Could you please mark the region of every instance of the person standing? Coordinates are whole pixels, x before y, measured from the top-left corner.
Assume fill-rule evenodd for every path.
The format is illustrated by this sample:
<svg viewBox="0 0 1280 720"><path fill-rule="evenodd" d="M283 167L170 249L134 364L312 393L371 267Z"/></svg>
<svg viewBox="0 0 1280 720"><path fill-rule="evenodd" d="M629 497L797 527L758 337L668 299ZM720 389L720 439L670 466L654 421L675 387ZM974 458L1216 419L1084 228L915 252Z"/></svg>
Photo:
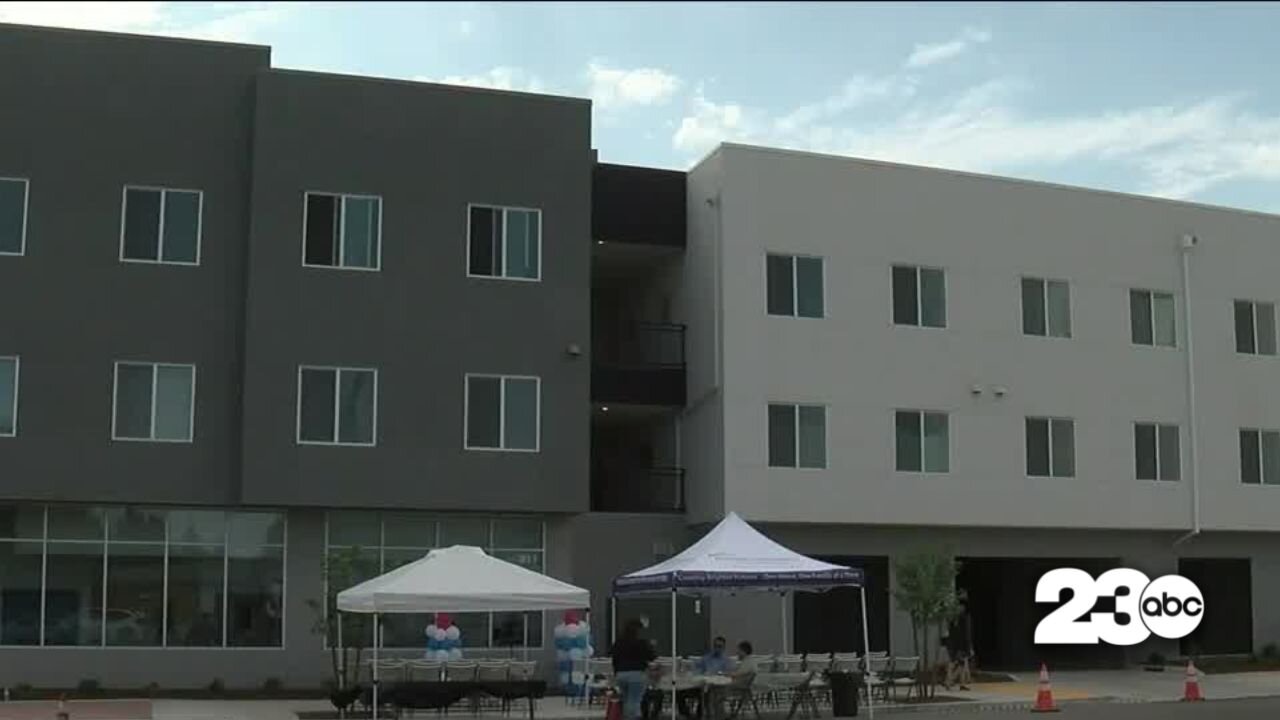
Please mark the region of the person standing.
<svg viewBox="0 0 1280 720"><path fill-rule="evenodd" d="M952 625L945 640L945 644L949 660L946 676L943 683L943 688L948 689L953 685L958 685L960 690L969 690L968 685L972 683L970 664L972 656L972 649L969 616L963 613Z"/></svg>
<svg viewBox="0 0 1280 720"><path fill-rule="evenodd" d="M625 624L621 635L610 650L617 683L622 694L622 707L624 720L637 720L641 714L641 702L648 684L648 669L657 656L651 644L639 636L643 625L638 619L632 619Z"/></svg>

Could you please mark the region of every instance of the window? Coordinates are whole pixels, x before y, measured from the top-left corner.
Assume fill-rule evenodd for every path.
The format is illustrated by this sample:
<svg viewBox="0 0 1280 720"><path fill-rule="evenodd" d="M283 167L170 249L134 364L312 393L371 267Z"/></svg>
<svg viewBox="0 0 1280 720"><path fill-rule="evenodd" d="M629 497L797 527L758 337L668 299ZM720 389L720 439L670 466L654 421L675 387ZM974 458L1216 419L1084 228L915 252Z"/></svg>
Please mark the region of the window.
<svg viewBox="0 0 1280 720"><path fill-rule="evenodd" d="M202 193L198 191L126 186L124 192L121 228L121 261L198 265L200 256Z"/></svg>
<svg viewBox="0 0 1280 720"><path fill-rule="evenodd" d="M1151 346L1176 347L1176 327L1174 301L1172 293L1144 290L1130 290L1131 329L1132 343Z"/></svg>
<svg viewBox="0 0 1280 720"><path fill-rule="evenodd" d="M474 276L526 280L540 280L541 210L490 206L472 204L468 206L469 275Z"/></svg>
<svg viewBox="0 0 1280 720"><path fill-rule="evenodd" d="M283 562L285 516L281 513L86 506L0 504L0 587L4 587L4 602L0 604L0 645L108 647L281 647L284 601Z"/></svg>
<svg viewBox="0 0 1280 720"><path fill-rule="evenodd" d="M303 266L371 270L378 270L380 266L381 219L381 198L377 196L307 192L305 197Z"/></svg>
<svg viewBox="0 0 1280 720"><path fill-rule="evenodd" d="M896 470L906 472L949 473L949 419L946 413L905 410L895 412L896 456Z"/></svg>
<svg viewBox="0 0 1280 720"><path fill-rule="evenodd" d="M299 368L298 387L298 444L358 445L369 446L375 445L377 400L377 371L373 369L318 367L303 366Z"/></svg>
<svg viewBox="0 0 1280 720"><path fill-rule="evenodd" d="M115 377L113 423L112 439L175 442L191 442L193 434L195 377L195 366L187 364L175 364L116 362Z"/></svg>
<svg viewBox="0 0 1280 720"><path fill-rule="evenodd" d="M766 257L767 312L772 315L817 318L824 316L823 258L770 254Z"/></svg>
<svg viewBox="0 0 1280 720"><path fill-rule="evenodd" d="M0 357L0 437L11 437L17 435L18 389L19 377L19 359L15 357Z"/></svg>
<svg viewBox="0 0 1280 720"><path fill-rule="evenodd" d="M326 557L354 561L360 581L419 559L434 549L460 544L480 547L493 556L537 572L545 572L544 526L541 520L527 517L439 516L413 512L371 512L333 511L326 514ZM543 618L541 612L490 613L477 612L451 614L461 633L461 644L467 648L541 647L543 643ZM383 647L422 649L425 628L436 620L434 614L411 614L384 615ZM344 613L343 639L369 636L371 628L353 613ZM335 595L344 587L326 587L329 611L333 610ZM331 646L336 645L337 637L331 634L326 641Z"/></svg>
<svg viewBox="0 0 1280 720"><path fill-rule="evenodd" d="M803 405L770 403L768 407L768 463L770 467L783 467L820 469L826 467L826 407L821 405Z"/></svg>
<svg viewBox="0 0 1280 720"><path fill-rule="evenodd" d="M27 213L28 180L12 178L0 178L0 255L22 255L25 251L25 241Z"/></svg>
<svg viewBox="0 0 1280 720"><path fill-rule="evenodd" d="M1268 355L1272 356L1277 355L1275 303L1235 300L1234 307L1236 346L1237 352L1247 354Z"/></svg>
<svg viewBox="0 0 1280 720"><path fill-rule="evenodd" d="M1134 428L1135 466L1137 480L1148 480L1176 481L1180 479L1180 462L1179 427L1173 424L1135 423Z"/></svg>
<svg viewBox="0 0 1280 720"><path fill-rule="evenodd" d="M1280 430L1241 429L1239 433L1241 461L1241 479L1244 484L1280 484Z"/></svg>
<svg viewBox="0 0 1280 720"><path fill-rule="evenodd" d="M1023 333L1027 335L1066 338L1071 337L1070 287L1066 281L1024 277L1021 281Z"/></svg>
<svg viewBox="0 0 1280 720"><path fill-rule="evenodd" d="M540 440L540 379L535 377L486 375L467 375L465 379L465 449L489 450L538 451Z"/></svg>
<svg viewBox="0 0 1280 720"><path fill-rule="evenodd" d="M1072 420L1059 418L1040 418L1028 417L1025 422L1026 438L1026 455L1027 475L1035 477L1071 477L1075 476L1074 457L1074 425Z"/></svg>
<svg viewBox="0 0 1280 720"><path fill-rule="evenodd" d="M944 270L900 265L895 265L892 270L894 324L941 328L947 326Z"/></svg>

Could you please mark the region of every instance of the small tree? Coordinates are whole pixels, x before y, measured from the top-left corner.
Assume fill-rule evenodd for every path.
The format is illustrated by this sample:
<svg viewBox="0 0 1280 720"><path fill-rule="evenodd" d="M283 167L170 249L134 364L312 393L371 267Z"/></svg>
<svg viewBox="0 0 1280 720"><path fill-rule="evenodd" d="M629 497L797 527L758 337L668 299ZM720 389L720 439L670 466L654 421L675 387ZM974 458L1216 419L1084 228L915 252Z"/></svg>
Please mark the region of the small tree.
<svg viewBox="0 0 1280 720"><path fill-rule="evenodd" d="M894 595L898 607L911 616L914 649L920 660L920 677L923 689L932 696L937 679L931 659L931 628L938 628L939 632L962 613L963 594L955 586L960 564L946 551L922 551L896 559L894 563L896 583Z"/></svg>
<svg viewBox="0 0 1280 720"><path fill-rule="evenodd" d="M323 601L315 599L308 600L307 604L313 613L312 633L325 638L330 650L335 698L358 685L360 676L361 658L371 632L371 620L367 615L359 613L339 613L335 599L339 592L377 574L377 559L356 547L330 550L323 569L324 584L326 596ZM342 643L340 648L338 641L338 623L343 622ZM342 707L349 703L353 696Z"/></svg>

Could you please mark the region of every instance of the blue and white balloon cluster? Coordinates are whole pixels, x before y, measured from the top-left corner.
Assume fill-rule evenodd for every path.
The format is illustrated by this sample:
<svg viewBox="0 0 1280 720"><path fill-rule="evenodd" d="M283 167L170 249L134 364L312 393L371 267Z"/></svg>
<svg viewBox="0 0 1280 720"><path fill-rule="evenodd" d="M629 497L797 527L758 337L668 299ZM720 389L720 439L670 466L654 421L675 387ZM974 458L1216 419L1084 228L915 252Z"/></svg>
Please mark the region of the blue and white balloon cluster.
<svg viewBox="0 0 1280 720"><path fill-rule="evenodd" d="M437 614L436 621L426 627L427 646L425 659L443 661L462 659L462 642L460 630L446 613Z"/></svg>
<svg viewBox="0 0 1280 720"><path fill-rule="evenodd" d="M587 679L586 674L585 660L593 656L589 623L584 620L579 620L577 614L571 611L565 613L564 620L554 628L554 641L557 652L557 667L560 684L572 693L580 692Z"/></svg>

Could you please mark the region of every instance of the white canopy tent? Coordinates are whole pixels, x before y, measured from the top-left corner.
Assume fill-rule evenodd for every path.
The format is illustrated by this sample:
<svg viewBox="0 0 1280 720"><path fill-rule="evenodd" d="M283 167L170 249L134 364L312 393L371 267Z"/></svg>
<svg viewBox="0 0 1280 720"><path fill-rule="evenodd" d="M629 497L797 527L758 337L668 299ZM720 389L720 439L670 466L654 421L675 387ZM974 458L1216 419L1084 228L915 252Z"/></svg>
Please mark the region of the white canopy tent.
<svg viewBox="0 0 1280 720"><path fill-rule="evenodd" d="M861 570L828 563L801 555L775 542L752 527L732 511L705 536L681 553L650 567L616 578L613 584L614 596L664 592L670 592L672 617L671 646L673 655L677 654L677 596L682 590L699 592L726 591L822 591L837 587L857 587L860 591L864 653L869 652L864 575ZM785 651L786 635L785 594L783 594L783 642ZM874 716L869 697L868 714ZM676 711L674 700L671 707L674 720ZM616 601L611 614L616 618Z"/></svg>
<svg viewBox="0 0 1280 720"><path fill-rule="evenodd" d="M590 608L590 595L588 591L489 555L478 547L454 546L431 551L422 558L342 591L337 594L337 609L346 612L369 613L374 614L373 671L373 717L377 718L378 706L377 658L380 641L379 614L388 613L480 612L513 612Z"/></svg>

